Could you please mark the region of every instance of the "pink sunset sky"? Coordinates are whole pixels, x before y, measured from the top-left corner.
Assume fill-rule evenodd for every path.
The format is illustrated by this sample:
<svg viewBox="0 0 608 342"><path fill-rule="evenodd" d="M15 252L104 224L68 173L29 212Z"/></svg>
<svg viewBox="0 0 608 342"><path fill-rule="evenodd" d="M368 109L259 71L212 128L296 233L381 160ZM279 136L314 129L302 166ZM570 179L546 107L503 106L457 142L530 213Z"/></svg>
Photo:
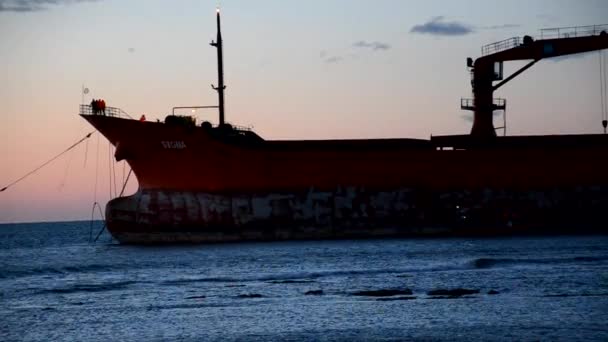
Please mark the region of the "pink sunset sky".
<svg viewBox="0 0 608 342"><path fill-rule="evenodd" d="M336 0L315 1L221 0L225 58L227 121L254 128L265 139L384 138L406 137L427 138L433 135L469 133L471 123L467 113L460 110L460 97L471 97L470 78L465 62L467 57L479 58L481 45L516 36L537 35L540 28L608 24L608 0L471 1L407 0L358 1ZM214 105L217 99L209 84L216 83L216 54L208 44L215 36L215 1L117 0L0 0L0 64L3 76L0 85L0 155L0 187L4 187L79 140L94 129L77 115L84 84L90 91L84 99L104 98L109 106L118 107L135 117L145 114L149 120L163 119L173 106ZM601 133L599 53L591 53L541 62L498 91L497 96L508 99L508 129L510 135L537 134ZM94 199L104 207L115 185L109 183L109 143L98 134L27 179L0 193L0 223L89 219ZM114 166L118 191L128 168L119 163ZM217 121L215 111L194 112L198 120ZM134 178L127 186L126 195L137 191L137 182ZM506 75L526 63L505 64Z"/></svg>

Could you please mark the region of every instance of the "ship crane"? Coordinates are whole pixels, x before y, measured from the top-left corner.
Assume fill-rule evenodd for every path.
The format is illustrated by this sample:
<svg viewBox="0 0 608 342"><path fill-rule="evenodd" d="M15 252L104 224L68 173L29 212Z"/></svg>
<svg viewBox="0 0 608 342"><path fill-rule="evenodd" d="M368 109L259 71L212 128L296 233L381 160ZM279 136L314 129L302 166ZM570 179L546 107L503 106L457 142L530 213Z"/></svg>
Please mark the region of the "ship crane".
<svg viewBox="0 0 608 342"><path fill-rule="evenodd" d="M542 59L569 55L600 50L608 48L608 25L596 25L592 26L549 29L541 30L541 38L536 40L529 36L511 38L482 47L482 55L473 62L472 58L467 58L467 65L471 70L472 76L473 100L461 99L461 109L474 111L474 120L470 135L477 139L489 139L497 137L493 123L493 111L498 110L505 110L506 105L504 99L493 99L493 92L516 77ZM530 62L509 76L503 79L503 61L531 60Z"/></svg>

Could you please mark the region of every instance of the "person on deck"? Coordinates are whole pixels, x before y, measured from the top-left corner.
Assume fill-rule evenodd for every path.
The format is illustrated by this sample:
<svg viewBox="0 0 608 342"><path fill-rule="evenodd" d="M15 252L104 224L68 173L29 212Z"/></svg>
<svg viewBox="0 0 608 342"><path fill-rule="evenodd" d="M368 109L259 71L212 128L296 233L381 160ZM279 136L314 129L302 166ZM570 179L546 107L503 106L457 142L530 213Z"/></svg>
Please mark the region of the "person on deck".
<svg viewBox="0 0 608 342"><path fill-rule="evenodd" d="M96 115L98 110L97 107L97 100L93 99L92 98L91 104L92 112L95 116Z"/></svg>

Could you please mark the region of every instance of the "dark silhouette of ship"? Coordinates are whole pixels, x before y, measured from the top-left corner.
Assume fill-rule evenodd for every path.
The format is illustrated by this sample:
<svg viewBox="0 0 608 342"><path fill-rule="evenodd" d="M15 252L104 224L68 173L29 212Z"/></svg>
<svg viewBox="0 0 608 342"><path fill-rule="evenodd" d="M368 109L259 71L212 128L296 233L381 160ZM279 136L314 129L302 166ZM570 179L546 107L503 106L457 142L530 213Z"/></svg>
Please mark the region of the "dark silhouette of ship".
<svg viewBox="0 0 608 342"><path fill-rule="evenodd" d="M106 206L106 226L113 236L122 243L189 243L258 240L361 238L397 236L493 235L539 233L606 233L605 212L608 208L608 135L497 136L492 120L494 111L506 109L506 101L492 98L495 90L542 59L608 48L607 26L593 26L542 31L544 36L537 40L530 37L514 38L485 46L479 59L466 61L471 71L474 100L462 99L461 107L474 112L474 122L470 135L434 136L430 139L304 140L298 141L268 141L251 130L231 125L225 121L222 43L219 9L217 15L217 39L210 44L218 49L218 98L219 124L215 126L208 122L199 125L189 116L168 115L163 123L123 118L119 109L107 107L103 114L93 114L91 106L81 105L81 115L116 147L115 160L127 160L138 180L140 188L134 195L112 199ZM513 60L532 60L529 64L509 77L503 78L502 63Z"/></svg>

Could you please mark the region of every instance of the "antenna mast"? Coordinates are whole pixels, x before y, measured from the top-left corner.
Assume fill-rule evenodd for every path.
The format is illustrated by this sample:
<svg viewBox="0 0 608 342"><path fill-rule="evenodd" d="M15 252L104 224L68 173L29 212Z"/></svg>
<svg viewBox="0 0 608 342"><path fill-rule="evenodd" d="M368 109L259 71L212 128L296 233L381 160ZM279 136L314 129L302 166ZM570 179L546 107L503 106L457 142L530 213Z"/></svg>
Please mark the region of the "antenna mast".
<svg viewBox="0 0 608 342"><path fill-rule="evenodd" d="M218 92L219 123L220 127L224 126L225 122L224 101L224 91L226 87L224 84L223 69L223 44L221 35L220 20L220 11L219 6L216 10L217 22L217 36L216 41L212 41L210 45L217 48L218 70L218 86L216 87L212 84L212 88Z"/></svg>

